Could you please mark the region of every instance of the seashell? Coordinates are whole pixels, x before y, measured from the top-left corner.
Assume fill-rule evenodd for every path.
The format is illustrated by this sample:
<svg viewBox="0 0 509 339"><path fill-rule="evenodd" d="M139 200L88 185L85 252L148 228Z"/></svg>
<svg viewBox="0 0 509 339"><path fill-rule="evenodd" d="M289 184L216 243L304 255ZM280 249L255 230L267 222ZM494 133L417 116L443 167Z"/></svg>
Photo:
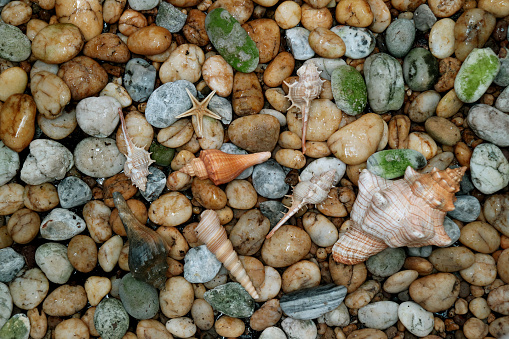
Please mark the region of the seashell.
<svg viewBox="0 0 509 339"><path fill-rule="evenodd" d="M299 80L292 84L285 83L289 88L289 92L286 97L290 100L292 104L288 109L288 110L293 107L297 107L300 109L303 122L302 139L302 152L304 155L306 150L305 146L307 130L307 126L309 117L309 109L311 101L319 96L322 90L322 87L325 80L320 79L320 75L321 71L318 71L318 69L312 61L301 66L297 71L297 75L299 76Z"/></svg>
<svg viewBox="0 0 509 339"><path fill-rule="evenodd" d="M334 168L320 174L316 174L308 181L303 181L298 183L293 190L292 201L292 205L284 216L266 237L268 239L292 216L298 212L305 204L318 204L326 199L333 185L334 177L336 172Z"/></svg>
<svg viewBox="0 0 509 339"><path fill-rule="evenodd" d="M163 289L166 279L166 272L169 267L166 260L169 248L166 242L158 233L143 225L138 221L128 206L121 193L114 191L113 196L115 206L118 210L120 218L126 230L129 243L128 266L134 278L141 280L159 289Z"/></svg>
<svg viewBox="0 0 509 339"><path fill-rule="evenodd" d="M220 262L222 262L235 278L246 290L254 299L257 299L259 296L244 268L237 254L234 250L231 242L228 238L225 229L220 224L219 218L216 212L212 210L205 210L201 216L201 220L195 229L199 240L206 244L207 248L213 253L214 253Z"/></svg>
<svg viewBox="0 0 509 339"><path fill-rule="evenodd" d="M151 164L156 162L150 158L150 153L143 148L137 147L133 142L127 131L123 114L122 109L119 107L119 114L121 122L121 126L126 145L128 152L126 161L124 165L124 174L131 179L132 183L142 191L146 191L147 177L150 173L148 169Z"/></svg>
<svg viewBox="0 0 509 339"><path fill-rule="evenodd" d="M215 185L218 185L232 181L246 169L254 165L267 161L271 156L271 152L262 152L258 153L241 155L225 153L219 150L213 149L202 150L199 157L189 161L180 171L191 176L196 176L201 179L211 179Z"/></svg>
<svg viewBox="0 0 509 339"><path fill-rule="evenodd" d="M455 194L459 189L459 184L467 167L438 171L435 167L431 173L419 174L410 166L406 169L404 178L396 181L387 180L377 176L365 169L360 175L358 184L359 188L359 193L351 211L352 226L339 239L333 247L333 257L335 261L351 265L359 263L388 247L420 247L429 245L444 246L450 245L451 240L444 229L443 224L446 213L454 209Z"/></svg>

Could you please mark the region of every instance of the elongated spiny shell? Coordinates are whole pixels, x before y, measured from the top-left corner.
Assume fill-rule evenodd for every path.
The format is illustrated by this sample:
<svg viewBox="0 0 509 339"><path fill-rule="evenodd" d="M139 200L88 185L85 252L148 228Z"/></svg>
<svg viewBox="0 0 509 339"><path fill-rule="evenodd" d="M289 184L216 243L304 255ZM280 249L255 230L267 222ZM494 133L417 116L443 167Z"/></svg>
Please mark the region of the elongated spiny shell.
<svg viewBox="0 0 509 339"><path fill-rule="evenodd" d="M333 169L314 176L308 181L302 181L295 186L292 197L292 205L284 216L266 237L268 239L292 216L298 212L301 208L307 204L318 204L326 199L333 185L333 182L336 171Z"/></svg>
<svg viewBox="0 0 509 339"><path fill-rule="evenodd" d="M169 248L165 240L156 232L141 224L133 214L120 192L114 192L113 197L115 205L118 210L120 218L126 230L129 242L128 266L134 278L141 280L157 288L163 289L166 279L166 272L168 268L168 264L166 260Z"/></svg>
<svg viewBox="0 0 509 339"><path fill-rule="evenodd" d="M199 240L206 244L207 248L213 253L214 253L220 262L222 262L235 278L246 290L254 299L257 299L259 296L235 251L231 242L228 238L225 229L220 224L219 218L216 212L212 210L205 210L201 216L201 220L195 229Z"/></svg>
<svg viewBox="0 0 509 339"><path fill-rule="evenodd" d="M188 162L180 171L191 176L196 176L201 179L211 179L215 185L218 185L232 181L246 169L254 165L259 164L269 159L272 153L268 152L262 152L258 153L241 155L235 154L230 154L214 149L207 150L202 150L199 157Z"/></svg>
<svg viewBox="0 0 509 339"><path fill-rule="evenodd" d="M464 168L453 170L439 171L435 170L429 175L420 175L408 166L404 179L393 181L384 179L373 174L367 170L363 170L359 178L359 193L350 214L353 225L339 239L333 247L333 258L338 262L353 265L364 261L373 255L388 247L420 247L429 245L446 246L452 241L443 228L443 223L446 212L451 209L445 207L454 202L454 196L450 197L450 193L456 192L461 178L465 172Z"/></svg>

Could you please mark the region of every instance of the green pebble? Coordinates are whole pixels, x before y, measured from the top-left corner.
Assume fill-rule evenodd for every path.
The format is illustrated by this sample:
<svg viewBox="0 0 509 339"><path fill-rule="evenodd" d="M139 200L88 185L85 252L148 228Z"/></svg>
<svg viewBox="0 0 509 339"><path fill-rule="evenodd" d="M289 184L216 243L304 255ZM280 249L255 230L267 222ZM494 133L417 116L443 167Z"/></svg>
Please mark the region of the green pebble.
<svg viewBox="0 0 509 339"><path fill-rule="evenodd" d="M410 166L415 169L423 168L427 163L425 157L419 152L409 149L393 149L377 152L370 156L367 161L367 169L374 174L386 179L393 179L404 175L406 168Z"/></svg>
<svg viewBox="0 0 509 339"><path fill-rule="evenodd" d="M122 339L129 327L129 316L119 299L111 298L101 300L96 309L94 316L94 324L98 332L103 339Z"/></svg>
<svg viewBox="0 0 509 339"><path fill-rule="evenodd" d="M216 8L207 14L205 21L205 28L212 44L224 59L236 70L245 73L249 73L255 70L259 62L259 52L255 42L249 36L245 30L241 26L239 22L226 10L222 8Z"/></svg>
<svg viewBox="0 0 509 339"><path fill-rule="evenodd" d="M0 330L0 339L28 339L30 330L30 323L28 317L24 314L16 314L7 321Z"/></svg>
<svg viewBox="0 0 509 339"><path fill-rule="evenodd" d="M31 52L31 43L27 36L17 27L9 24L0 23L0 58L2 58L14 62L18 62L26 60L30 56Z"/></svg>
<svg viewBox="0 0 509 339"><path fill-rule="evenodd" d="M494 80L500 69L500 63L496 54L489 48L480 49L474 48L463 63L455 79L454 88L457 96L463 103L472 103L480 99Z"/></svg>
<svg viewBox="0 0 509 339"><path fill-rule="evenodd" d="M244 318L249 317L253 314L255 306L255 301L243 287L238 283L230 282L217 287L204 293L204 298L214 309L231 317L240 318Z"/></svg>
<svg viewBox="0 0 509 339"><path fill-rule="evenodd" d="M133 277L130 272L123 277L119 287L119 295L123 305L127 312L133 317L140 320L149 319L155 316L159 309L159 298L157 289L150 285Z"/></svg>
<svg viewBox="0 0 509 339"><path fill-rule="evenodd" d="M331 87L335 102L337 107L347 114L355 116L362 113L367 103L367 88L361 73L351 66L347 65L342 65L333 70L331 77Z"/></svg>
<svg viewBox="0 0 509 339"><path fill-rule="evenodd" d="M153 141L150 147L149 152L151 152L151 158L156 161L154 162L158 165L163 166L169 166L175 155L175 149L166 147L154 141Z"/></svg>

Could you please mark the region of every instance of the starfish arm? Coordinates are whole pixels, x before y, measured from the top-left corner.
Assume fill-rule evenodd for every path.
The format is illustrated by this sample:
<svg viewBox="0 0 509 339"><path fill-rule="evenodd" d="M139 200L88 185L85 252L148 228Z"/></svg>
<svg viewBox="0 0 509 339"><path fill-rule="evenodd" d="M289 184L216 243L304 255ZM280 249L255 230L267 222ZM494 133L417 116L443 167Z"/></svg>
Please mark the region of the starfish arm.
<svg viewBox="0 0 509 339"><path fill-rule="evenodd" d="M206 116L213 118L217 120L221 120L222 118L222 117L215 113L207 109L204 109L203 111L203 115Z"/></svg>
<svg viewBox="0 0 509 339"><path fill-rule="evenodd" d="M202 132L203 130L203 115L199 114L192 116L193 127L194 125L195 132L198 138L202 138L203 136Z"/></svg>
<svg viewBox="0 0 509 339"><path fill-rule="evenodd" d="M193 111L196 109L191 109L187 111L176 116L175 118L179 119L185 117L196 115L197 114Z"/></svg>

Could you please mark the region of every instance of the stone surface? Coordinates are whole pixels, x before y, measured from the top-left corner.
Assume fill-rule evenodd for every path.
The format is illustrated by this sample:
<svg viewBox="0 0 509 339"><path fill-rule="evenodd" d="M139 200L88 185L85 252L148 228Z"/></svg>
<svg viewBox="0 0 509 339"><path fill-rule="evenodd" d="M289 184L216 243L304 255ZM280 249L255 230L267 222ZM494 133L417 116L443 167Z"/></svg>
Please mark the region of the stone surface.
<svg viewBox="0 0 509 339"><path fill-rule="evenodd" d="M159 299L158 290L152 286L142 281L136 279L129 273L123 277L119 287L119 295L123 306L129 315L138 320L153 318L159 310Z"/></svg>
<svg viewBox="0 0 509 339"><path fill-rule="evenodd" d="M67 254L67 248L64 244L47 242L38 247L35 253L35 261L40 268L45 274L49 281L58 284L65 284L69 279L74 269L69 260Z"/></svg>
<svg viewBox="0 0 509 339"><path fill-rule="evenodd" d="M386 179L394 179L403 176L406 169L409 166L417 170L423 167L427 164L426 158L419 152L409 149L394 149L390 150L386 150L375 153L368 158L367 163L367 169L374 174Z"/></svg>
<svg viewBox="0 0 509 339"><path fill-rule="evenodd" d="M133 58L126 63L123 84L133 101L142 102L147 100L154 90L155 83L157 72L153 65L141 58ZM172 5L164 2L161 5L165 4L170 6Z"/></svg>
<svg viewBox="0 0 509 339"><path fill-rule="evenodd" d="M272 228L280 221L282 216L286 213L287 209L285 205L278 201L274 200L267 200L269 201L264 201L259 204L260 211L263 215L269 219L271 228Z"/></svg>
<svg viewBox="0 0 509 339"><path fill-rule="evenodd" d="M311 32L303 27L295 27L290 29L286 30L286 40L289 47L293 56L297 60L306 60L312 58L315 54L308 41L308 38Z"/></svg>
<svg viewBox="0 0 509 339"><path fill-rule="evenodd" d="M255 166L252 175L253 185L257 193L265 198L276 199L283 197L289 191L289 185L284 182L286 175L282 166L277 163L274 159L269 159L269 160L261 164Z"/></svg>
<svg viewBox="0 0 509 339"><path fill-rule="evenodd" d="M398 313L399 319L403 324L408 331L415 335L419 337L423 337L429 334L433 329L434 325L434 321L433 314L427 311L417 304L413 302L409 301L401 304L398 309Z"/></svg>
<svg viewBox="0 0 509 339"><path fill-rule="evenodd" d="M96 308L94 315L94 326L102 338L107 339L122 339L129 327L129 317L121 302L114 298L108 298L102 300Z"/></svg>
<svg viewBox="0 0 509 339"><path fill-rule="evenodd" d="M333 284L328 284L321 286L297 290L297 291L283 295L280 300L280 306L284 313L292 318L302 320L315 319L338 307L344 299L347 292L346 287Z"/></svg>
<svg viewBox="0 0 509 339"><path fill-rule="evenodd" d="M346 170L346 165L340 160L336 158L332 157L324 157L313 161L307 165L301 173L299 177L301 181L305 181L309 180L314 176L328 171L335 168L336 172L333 182L333 185L337 185L343 177Z"/></svg>
<svg viewBox="0 0 509 339"><path fill-rule="evenodd" d="M79 206L84 204L92 199L92 192L90 188L84 181L77 177L72 176L64 178L58 185L57 190L60 202L61 208L70 208Z"/></svg>
<svg viewBox="0 0 509 339"><path fill-rule="evenodd" d="M156 18L156 25L168 29L171 33L175 33L179 32L186 23L187 15L182 12L171 4L164 1L162 1L159 6Z"/></svg>
<svg viewBox="0 0 509 339"><path fill-rule="evenodd" d="M439 71L439 64L436 58L425 48L414 48L405 57L403 65L403 73L406 84L414 91L423 91L432 89L440 74Z"/></svg>
<svg viewBox="0 0 509 339"><path fill-rule="evenodd" d="M376 276L381 277L387 277L399 271L405 262L406 256L405 252L403 248L388 248L370 257L366 262L366 266L369 272Z"/></svg>
<svg viewBox="0 0 509 339"><path fill-rule="evenodd" d="M214 254L209 251L205 244L190 249L186 254L184 261L184 278L191 283L206 283L213 279L217 274L221 268L222 263L218 260Z"/></svg>
<svg viewBox="0 0 509 339"><path fill-rule="evenodd" d="M25 264L25 260L23 256L15 251L11 247L8 247L0 249L0 261L2 264L0 267L0 282L4 282L4 283L12 281L20 271L21 271Z"/></svg>
<svg viewBox="0 0 509 339"><path fill-rule="evenodd" d="M444 219L443 227L447 234L451 239L451 244L455 243L459 238L461 234L461 231L458 225L452 220L449 217L445 216Z"/></svg>
<svg viewBox="0 0 509 339"><path fill-rule="evenodd" d="M255 302L246 290L238 283L231 282L219 286L204 293L203 297L214 309L227 315L236 318L244 318L249 317L254 313Z"/></svg>
<svg viewBox="0 0 509 339"><path fill-rule="evenodd" d="M149 202L156 200L160 196L166 185L166 177L163 171L154 166L150 166L149 169L150 174L147 177L147 184L145 192L140 190L141 195Z"/></svg>
<svg viewBox="0 0 509 339"><path fill-rule="evenodd" d="M304 64L311 62L315 63L314 64L320 72L320 78L327 80L331 80L332 73L337 67L342 66L347 64L342 58L334 59L315 57L317 58L312 58L305 61Z"/></svg>
<svg viewBox="0 0 509 339"><path fill-rule="evenodd" d="M287 338L284 332L280 328L276 327L268 327L261 333L259 339L287 339Z"/></svg>
<svg viewBox="0 0 509 339"><path fill-rule="evenodd" d="M500 64L500 69L497 75L493 81L496 84L500 86L509 86L509 53L507 53L505 57L501 57L499 58ZM505 48L506 52L509 52L509 49Z"/></svg>
<svg viewBox="0 0 509 339"><path fill-rule="evenodd" d="M413 20L405 19L399 19L392 22L386 30L385 33L385 40L389 53L396 58L400 58L405 56L410 50L412 46L415 39L415 25Z"/></svg>
<svg viewBox="0 0 509 339"><path fill-rule="evenodd" d="M9 182L16 174L20 167L20 162L18 153L5 146L1 140L0 142L0 186L5 184Z"/></svg>
<svg viewBox="0 0 509 339"><path fill-rule="evenodd" d="M11 315L13 308L13 303L9 288L6 284L0 282L0 329L7 322Z"/></svg>
<svg viewBox="0 0 509 339"><path fill-rule="evenodd" d="M2 38L0 42L0 58L15 62L25 61L31 54L31 43L27 36L17 27L7 24L0 22L0 35Z"/></svg>
<svg viewBox="0 0 509 339"><path fill-rule="evenodd" d="M476 147L473 152L470 162L471 177L474 185L478 190L485 194L492 194L506 187L509 182L509 162L500 149L495 144L485 143Z"/></svg>
<svg viewBox="0 0 509 339"><path fill-rule="evenodd" d="M338 66L332 73L331 80L331 87L335 102L337 107L345 113L349 115L357 115L362 113L367 103L367 91L365 82L360 72L353 67L348 65Z"/></svg>
<svg viewBox="0 0 509 339"><path fill-rule="evenodd" d="M106 138L100 138L90 137L82 140L77 144L74 153L75 164L77 169L83 173L92 177L101 178L105 178L110 177L122 171L126 160L126 158L119 150L114 139Z"/></svg>
<svg viewBox="0 0 509 339"><path fill-rule="evenodd" d="M379 301L367 305L363 307L358 310L358 315L359 321L363 323L366 327L384 330L395 324L398 320L398 309L399 305L395 302L391 301Z"/></svg>
<svg viewBox="0 0 509 339"><path fill-rule="evenodd" d="M160 2L160 0L129 0L129 4L132 9L137 11L146 10L150 10L156 7Z"/></svg>
<svg viewBox="0 0 509 339"><path fill-rule="evenodd" d="M479 215L481 210L481 206L478 199L472 196L463 195L461 196L457 196L457 200L454 202L455 210L447 212L447 216L465 222L470 222L476 220Z"/></svg>
<svg viewBox="0 0 509 339"><path fill-rule="evenodd" d="M495 103L495 107L500 111L508 113L509 111L509 87L506 87L500 94L497 98L496 102Z"/></svg>
<svg viewBox="0 0 509 339"><path fill-rule="evenodd" d="M15 315L11 318L4 324L0 330L0 338L5 339L28 339L30 332L30 322L28 318L25 314L20 313Z"/></svg>
<svg viewBox="0 0 509 339"><path fill-rule="evenodd" d="M68 240L84 231L86 228L86 222L74 212L61 208L54 208L42 221L40 227L40 233L42 238L54 241Z"/></svg>
<svg viewBox="0 0 509 339"><path fill-rule="evenodd" d="M431 28L437 20L437 19L427 4L422 4L414 11L414 15L413 19L415 24L416 29L423 32L430 30Z"/></svg>
<svg viewBox="0 0 509 339"><path fill-rule="evenodd" d="M344 25L336 26L330 29L335 33L342 38L345 44L346 49L345 54L346 57L354 59L359 59L364 58L371 54L374 49L376 44L374 35L370 30L366 28L354 27Z"/></svg>
<svg viewBox="0 0 509 339"><path fill-rule="evenodd" d="M301 320L288 317L281 322L281 326L289 339L309 339L317 337L317 328L315 324L312 320Z"/></svg>
<svg viewBox="0 0 509 339"><path fill-rule="evenodd" d="M500 147L505 147L509 146L509 115L491 106L484 104L478 104L471 107L468 113L467 122L469 126L479 137ZM506 88L503 93L505 92L509 93ZM496 102L501 99L500 98L500 95Z"/></svg>

